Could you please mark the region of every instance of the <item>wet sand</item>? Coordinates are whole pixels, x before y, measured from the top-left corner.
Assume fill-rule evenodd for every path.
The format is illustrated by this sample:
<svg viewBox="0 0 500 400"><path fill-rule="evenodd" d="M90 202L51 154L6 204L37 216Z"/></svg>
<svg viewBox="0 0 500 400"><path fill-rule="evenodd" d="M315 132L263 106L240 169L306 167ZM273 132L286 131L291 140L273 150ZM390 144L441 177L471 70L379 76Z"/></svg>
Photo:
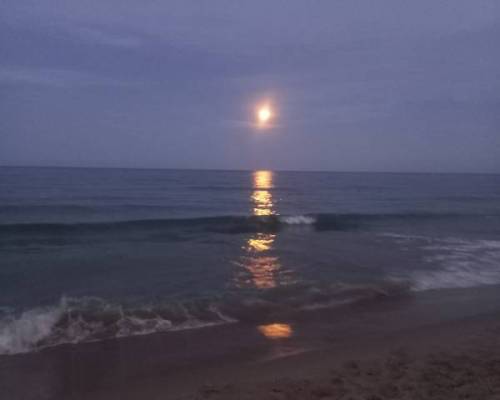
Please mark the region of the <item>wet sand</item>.
<svg viewBox="0 0 500 400"><path fill-rule="evenodd" d="M289 321L268 321L262 324L241 323L196 330L151 335L75 345L65 345L33 353L0 357L0 394L6 399L286 399L500 399L500 289L492 286L478 289L456 289L408 295L397 299L383 299L339 308L313 311Z"/></svg>

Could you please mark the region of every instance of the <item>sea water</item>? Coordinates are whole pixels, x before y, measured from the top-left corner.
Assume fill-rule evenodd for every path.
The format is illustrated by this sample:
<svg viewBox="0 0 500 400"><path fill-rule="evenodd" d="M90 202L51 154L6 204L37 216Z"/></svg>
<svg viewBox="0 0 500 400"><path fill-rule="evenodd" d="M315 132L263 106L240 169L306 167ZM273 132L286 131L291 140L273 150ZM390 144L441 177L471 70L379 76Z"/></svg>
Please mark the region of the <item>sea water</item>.
<svg viewBox="0 0 500 400"><path fill-rule="evenodd" d="M381 297L390 298L418 291L500 284L500 175L301 172L269 171L223 171L69 168L22 168L4 167L0 169L0 354L33 351L47 346L248 321L258 324L284 320L295 313Z"/></svg>

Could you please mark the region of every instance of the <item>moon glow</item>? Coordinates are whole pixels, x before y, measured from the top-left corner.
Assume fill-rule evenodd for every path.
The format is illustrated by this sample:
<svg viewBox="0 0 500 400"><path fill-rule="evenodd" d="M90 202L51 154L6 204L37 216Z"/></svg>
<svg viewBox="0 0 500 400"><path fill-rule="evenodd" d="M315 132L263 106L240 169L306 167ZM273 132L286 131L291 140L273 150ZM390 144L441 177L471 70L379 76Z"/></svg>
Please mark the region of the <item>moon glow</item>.
<svg viewBox="0 0 500 400"><path fill-rule="evenodd" d="M273 111L270 106L269 104L262 104L257 107L256 114L257 123L259 127L263 128L269 126L270 123L273 117Z"/></svg>

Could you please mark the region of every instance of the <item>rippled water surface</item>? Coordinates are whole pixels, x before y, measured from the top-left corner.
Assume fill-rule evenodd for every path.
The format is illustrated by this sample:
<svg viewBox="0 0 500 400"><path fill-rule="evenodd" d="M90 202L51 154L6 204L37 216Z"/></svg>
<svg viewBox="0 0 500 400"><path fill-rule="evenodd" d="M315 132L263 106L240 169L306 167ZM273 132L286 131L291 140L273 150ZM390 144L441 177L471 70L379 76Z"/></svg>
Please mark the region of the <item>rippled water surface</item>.
<svg viewBox="0 0 500 400"><path fill-rule="evenodd" d="M500 283L500 175L341 173L250 171L191 171L112 169L0 168L0 353L18 352L55 344L182 329L247 320L255 321L265 336L291 335L289 326L280 322L294 313L406 292L455 287L470 287Z"/></svg>

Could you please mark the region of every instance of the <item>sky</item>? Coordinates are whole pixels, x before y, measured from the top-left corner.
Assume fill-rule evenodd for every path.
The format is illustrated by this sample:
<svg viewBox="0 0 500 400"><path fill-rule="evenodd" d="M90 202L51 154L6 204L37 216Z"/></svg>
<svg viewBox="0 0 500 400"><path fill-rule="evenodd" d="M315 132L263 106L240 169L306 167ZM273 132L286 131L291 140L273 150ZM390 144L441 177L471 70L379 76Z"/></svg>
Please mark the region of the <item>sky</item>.
<svg viewBox="0 0 500 400"><path fill-rule="evenodd" d="M105 0L3 0L0 5L0 165L77 166L164 168L262 169L421 172L500 172L500 0L379 0L334 0L324 1L268 0L159 1ZM272 104L275 117L267 129L255 128L255 107L263 101Z"/></svg>

